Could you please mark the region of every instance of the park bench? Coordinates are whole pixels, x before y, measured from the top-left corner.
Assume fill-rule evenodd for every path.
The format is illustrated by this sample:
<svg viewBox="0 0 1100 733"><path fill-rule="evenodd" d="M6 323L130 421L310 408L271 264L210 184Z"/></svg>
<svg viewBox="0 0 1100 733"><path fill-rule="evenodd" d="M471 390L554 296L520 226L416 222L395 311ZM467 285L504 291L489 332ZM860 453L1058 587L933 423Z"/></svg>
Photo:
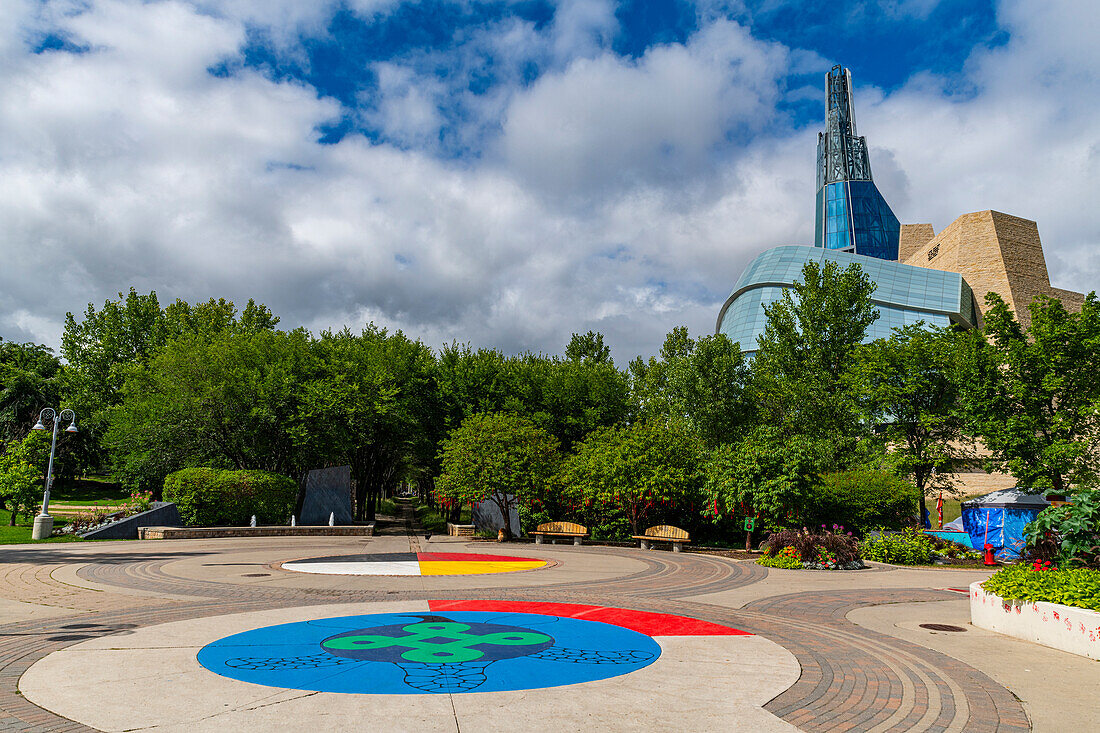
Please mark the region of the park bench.
<svg viewBox="0 0 1100 733"><path fill-rule="evenodd" d="M587 527L571 522L547 522L539 525L536 531L528 533L535 537L535 544L544 544L544 537L550 537L553 544L557 537L572 538L574 545L582 545L582 539L588 535Z"/></svg>
<svg viewBox="0 0 1100 733"><path fill-rule="evenodd" d="M670 542L674 552L681 552L683 544L690 542L690 536L688 532L677 527L666 525L658 525L645 530L644 535L632 537L640 542L641 549L651 549L653 542Z"/></svg>

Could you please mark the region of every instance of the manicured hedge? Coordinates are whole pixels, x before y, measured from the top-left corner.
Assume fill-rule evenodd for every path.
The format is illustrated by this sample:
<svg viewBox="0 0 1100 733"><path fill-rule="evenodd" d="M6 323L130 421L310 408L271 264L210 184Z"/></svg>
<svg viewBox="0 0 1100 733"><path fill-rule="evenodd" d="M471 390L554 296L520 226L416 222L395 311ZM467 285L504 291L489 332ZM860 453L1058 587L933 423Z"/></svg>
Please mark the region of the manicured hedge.
<svg viewBox="0 0 1100 733"><path fill-rule="evenodd" d="M1035 571L1030 565L1022 564L1002 569L982 584L983 589L1006 600L1018 600L1034 602L1042 601L1100 611L1100 570L1083 569Z"/></svg>
<svg viewBox="0 0 1100 733"><path fill-rule="evenodd" d="M166 476L163 493L164 501L175 502L185 524L192 526L241 526L249 524L251 516L255 515L259 524L282 524L288 522L296 501L298 486L292 478L264 471L233 471L208 468L186 468Z"/></svg>
<svg viewBox="0 0 1100 733"><path fill-rule="evenodd" d="M910 522L917 514L918 495L915 487L907 481L887 472L872 470L855 470L824 474L809 499L811 525L839 523L860 535L879 528L898 529Z"/></svg>

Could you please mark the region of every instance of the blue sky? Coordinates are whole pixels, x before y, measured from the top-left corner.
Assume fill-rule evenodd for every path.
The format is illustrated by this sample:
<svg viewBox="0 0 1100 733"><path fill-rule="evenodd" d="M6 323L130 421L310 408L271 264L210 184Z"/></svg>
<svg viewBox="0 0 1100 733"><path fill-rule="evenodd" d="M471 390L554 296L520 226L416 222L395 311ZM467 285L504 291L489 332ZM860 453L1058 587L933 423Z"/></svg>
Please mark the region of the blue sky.
<svg viewBox="0 0 1100 733"><path fill-rule="evenodd" d="M541 75L559 68L553 61L535 54L523 59L497 59L490 53L480 53L472 65L462 50L482 50L469 37L514 22L528 24L537 32L543 32L555 21L555 4L545 1L465 3L432 0L401 5L384 14L365 17L344 6L334 8L318 30L309 31L287 44L274 42L265 27L252 25L240 57L216 66L213 73L230 74L247 67L279 80L299 80L340 101L349 112L338 124L324 127L321 139L333 143L350 133L363 134L378 142L388 141L383 130L356 121L353 110L372 109L371 96L378 92L378 76L370 71L371 64L397 60L449 86L482 96L517 80L526 87L537 82ZM872 2L845 3L839 10L831 3L785 3L768 0L708 8L676 0L651 0L618 3L614 9L614 27L596 40L598 48L626 58L641 58L653 45L684 44L709 20L722 16L749 27L755 37L815 53L824 60L849 66L858 82L888 91L898 88L918 72L931 72L956 79L974 48L1002 45L1009 37L995 22L993 3L982 0L951 0L913 3L911 8L886 7ZM794 126L820 126L821 100L800 92L780 101ZM792 91L819 83L822 69L800 69L783 81ZM441 104L449 126L463 125L463 108ZM457 157L479 154L475 144L448 150Z"/></svg>
<svg viewBox="0 0 1100 733"><path fill-rule="evenodd" d="M561 352L572 331L603 330L620 361L657 351L665 333L680 324L705 334L745 262L767 247L812 239L814 141L823 121L823 74L836 62L852 69L860 133L867 136L877 183L903 222L932 222L938 231L961 213L991 208L1038 220L1055 286L1089 291L1100 281L1099 225L1092 211L1100 180L1098 5L1084 0L863 0L859 2L531 0L515 2L220 0L4 0L0 30L0 259L0 338L58 344L64 314L128 289L157 290L163 299L258 298L291 323L316 329L375 321L438 345L455 339L504 349ZM58 282L58 297L42 298L41 282Z"/></svg>

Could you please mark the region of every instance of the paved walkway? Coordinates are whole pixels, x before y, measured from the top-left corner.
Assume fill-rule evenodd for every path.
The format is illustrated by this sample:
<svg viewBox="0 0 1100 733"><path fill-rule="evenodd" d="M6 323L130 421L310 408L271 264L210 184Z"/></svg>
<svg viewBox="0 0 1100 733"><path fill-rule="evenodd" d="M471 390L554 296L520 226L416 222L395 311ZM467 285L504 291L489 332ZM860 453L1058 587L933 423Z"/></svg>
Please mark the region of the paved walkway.
<svg viewBox="0 0 1100 733"><path fill-rule="evenodd" d="M723 663L706 663L702 648L680 645L689 658L679 667L659 667L566 689L581 707L571 713L613 729L630 729L679 705L678 729L710 729L721 712L722 727L747 730L864 731L907 730L955 731L1096 730L1100 724L1092 701L1100 684L1100 665L968 626L956 655L948 635L924 630L916 622L958 623L963 596L953 591L989 574L975 571L879 569L849 573L768 570L753 563L700 554L602 547L487 543L435 537L429 541L399 531L373 538L264 538L6 546L0 558L0 730L43 731L124 729L123 721L97 714L110 706L105 698L64 694L93 668L87 661L97 649L146 649L148 634L173 632L187 650L216 639L221 627L260 627L276 618L335 617L393 605L453 599L569 603L686 616L754 633L757 646L732 649ZM465 552L506 554L554 561L546 569L478 576L331 576L283 571L278 564L298 558L400 552ZM377 696L375 708L390 710L396 720L416 721L411 730L517 728L517 709L550 717L561 693L534 691L453 696L444 710L424 695ZM246 704L220 720L219 731L260 727L308 730L311 716L340 712L339 696L322 699L309 692L271 719ZM147 681L130 683L127 704L142 709L142 724L172 730L169 719L144 714L170 705L164 698L142 698L176 672L149 657L127 657L125 678ZM1053 678L1062 696L1085 703L1065 706L1031 703L1045 696ZM1002 674L1005 657L1043 672L1030 678ZM572 729L547 717L527 717L520 728ZM226 692L207 680L196 693L207 703ZM197 667L189 650L180 673L218 679ZM736 706L727 709L699 697L704 691ZM905 624L891 624L890 608L904 609ZM477 712L498 699L497 717Z"/></svg>

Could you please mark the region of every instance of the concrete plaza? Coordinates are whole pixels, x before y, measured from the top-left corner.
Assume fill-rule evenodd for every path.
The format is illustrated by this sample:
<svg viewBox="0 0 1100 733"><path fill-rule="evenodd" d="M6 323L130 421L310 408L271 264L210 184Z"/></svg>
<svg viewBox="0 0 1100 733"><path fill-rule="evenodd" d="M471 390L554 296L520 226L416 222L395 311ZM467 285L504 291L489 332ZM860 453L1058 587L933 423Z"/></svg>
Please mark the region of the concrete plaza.
<svg viewBox="0 0 1100 733"><path fill-rule="evenodd" d="M503 544L414 535L397 527L374 538L252 538L7 546L0 550L0 730L39 731L86 730L228 731L374 728L380 730L789 730L1083 731L1100 729L1100 663L970 627L967 595L956 590L989 576L984 571L879 567L857 572L784 571L714 555L593 546ZM431 694L355 694L262 684L213 673L196 659L200 649L227 636L278 624L332 620L365 614L432 614L461 601L546 609L548 615L604 618L662 619L647 632L660 647L659 657L634 671L584 682L498 691ZM480 575L341 575L292 572L280 564L300 559L409 553L496 553L548 562L538 569ZM677 630L676 617L689 629L700 621L749 633L722 635ZM946 624L964 628L962 632L928 630L920 624Z"/></svg>

